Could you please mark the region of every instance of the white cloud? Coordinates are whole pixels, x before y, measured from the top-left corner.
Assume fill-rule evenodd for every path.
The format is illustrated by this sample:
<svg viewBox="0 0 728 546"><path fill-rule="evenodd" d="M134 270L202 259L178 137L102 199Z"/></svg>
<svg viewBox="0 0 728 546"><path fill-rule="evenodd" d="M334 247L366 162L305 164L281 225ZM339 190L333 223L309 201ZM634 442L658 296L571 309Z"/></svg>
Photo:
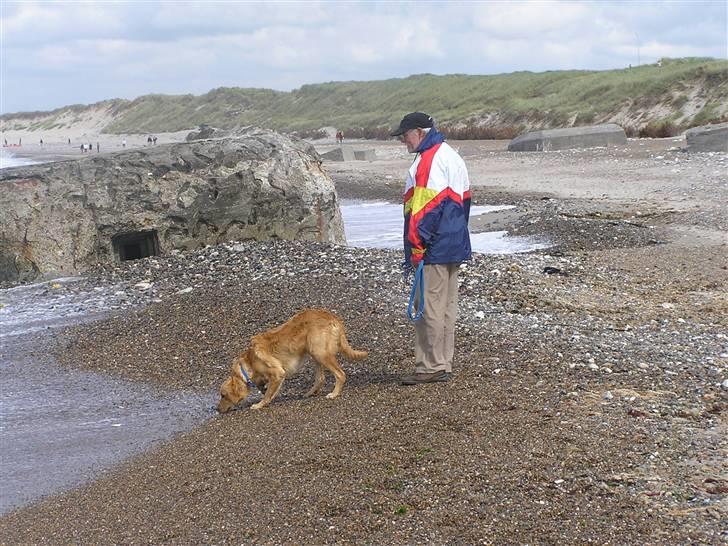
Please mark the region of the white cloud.
<svg viewBox="0 0 728 546"><path fill-rule="evenodd" d="M486 32L491 36L503 39L513 39L528 36L536 38L540 35L561 34L569 34L574 31L575 25L581 25L588 21L593 13L594 6L586 3L542 1L533 1L529 2L492 2L476 4L473 20L475 27Z"/></svg>

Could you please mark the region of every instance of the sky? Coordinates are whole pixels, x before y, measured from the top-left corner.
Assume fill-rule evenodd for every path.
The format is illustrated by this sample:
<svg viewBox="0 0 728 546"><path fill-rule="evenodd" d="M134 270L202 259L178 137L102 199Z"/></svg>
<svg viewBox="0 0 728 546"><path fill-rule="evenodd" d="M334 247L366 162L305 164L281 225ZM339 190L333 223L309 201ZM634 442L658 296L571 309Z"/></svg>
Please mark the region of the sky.
<svg viewBox="0 0 728 546"><path fill-rule="evenodd" d="M728 57L728 0L696 1L589 1L370 2L112 1L25 1L0 0L0 113L48 110L72 104L88 104L112 98L132 99L148 93L201 95L216 87L258 87L289 91L306 84L336 81L389 79L416 74L496 74L527 70L536 72L569 69L603 70L652 63L663 57Z"/></svg>

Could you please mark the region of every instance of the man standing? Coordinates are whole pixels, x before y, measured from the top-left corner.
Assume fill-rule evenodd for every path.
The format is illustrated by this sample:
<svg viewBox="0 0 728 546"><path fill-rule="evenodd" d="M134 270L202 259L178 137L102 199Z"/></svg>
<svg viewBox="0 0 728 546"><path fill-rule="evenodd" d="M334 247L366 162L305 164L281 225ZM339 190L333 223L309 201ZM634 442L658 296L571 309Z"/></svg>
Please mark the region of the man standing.
<svg viewBox="0 0 728 546"><path fill-rule="evenodd" d="M443 135L435 128L433 119L429 115L415 111L404 117L392 135L398 137L406 146L408 152L417 154L408 172L404 195L404 244L405 258L416 269L424 260L424 314L415 324L415 373L402 378L403 386L447 381L452 370L454 351L455 324L458 305L458 271L460 263L471 258L471 249L468 225L470 206L469 178L465 164L456 151L446 143Z"/></svg>

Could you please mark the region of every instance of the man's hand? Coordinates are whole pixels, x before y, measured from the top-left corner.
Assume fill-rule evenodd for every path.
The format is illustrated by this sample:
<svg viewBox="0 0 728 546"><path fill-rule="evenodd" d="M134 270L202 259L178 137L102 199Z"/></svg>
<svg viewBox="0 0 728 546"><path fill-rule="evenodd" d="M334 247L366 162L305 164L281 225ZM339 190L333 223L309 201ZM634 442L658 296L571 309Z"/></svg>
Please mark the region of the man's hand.
<svg viewBox="0 0 728 546"><path fill-rule="evenodd" d="M424 248L423 250L412 249L411 256L410 260L413 268L416 270L420 263L424 258L425 252Z"/></svg>

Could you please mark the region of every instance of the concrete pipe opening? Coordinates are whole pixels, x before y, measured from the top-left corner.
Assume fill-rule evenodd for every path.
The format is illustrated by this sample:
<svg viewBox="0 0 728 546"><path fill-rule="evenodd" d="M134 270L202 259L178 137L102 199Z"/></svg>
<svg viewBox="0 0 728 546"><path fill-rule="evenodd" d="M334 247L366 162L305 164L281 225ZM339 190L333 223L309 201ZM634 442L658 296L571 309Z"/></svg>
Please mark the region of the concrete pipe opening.
<svg viewBox="0 0 728 546"><path fill-rule="evenodd" d="M118 234L112 237L112 243L115 256L121 261L134 260L159 255L159 245L157 231L154 230L131 232Z"/></svg>

